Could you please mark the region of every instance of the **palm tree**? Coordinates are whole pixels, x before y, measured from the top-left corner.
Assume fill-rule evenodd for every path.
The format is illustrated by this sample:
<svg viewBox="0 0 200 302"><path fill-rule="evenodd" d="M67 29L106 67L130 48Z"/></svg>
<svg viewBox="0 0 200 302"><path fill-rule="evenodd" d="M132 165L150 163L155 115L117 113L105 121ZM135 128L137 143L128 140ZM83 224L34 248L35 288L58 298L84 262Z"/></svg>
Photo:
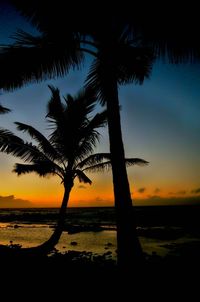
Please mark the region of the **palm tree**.
<svg viewBox="0 0 200 302"><path fill-rule="evenodd" d="M169 58L171 63L185 62L199 57L199 48L197 39L198 33L198 18L193 18L188 24L187 19L188 8L178 15L175 7L167 15L168 7L162 8L159 14L152 3L148 6L145 14L143 3L134 3L134 10L129 9L129 5L119 3L109 9L102 3L98 3L98 11L85 1L79 5L79 12L74 3L68 3L68 11L76 12L76 18L70 18L69 13L66 17L66 11L61 0L57 7L48 5L48 15L46 5L34 0L26 4L11 0L16 6L37 28L43 34L37 38L22 32L17 33L15 45L10 48L2 50L3 54L0 57L3 61L1 66L6 66L5 71L8 65L3 65L6 61L14 71L11 75L5 72L5 76L0 80L0 86L9 89L20 87L30 81L39 81L47 77L64 76L71 66L79 66L83 58L83 53L89 53L95 57L88 78L87 84L94 87L102 102L106 103L108 111L108 121L114 190L118 221L118 240L119 262L123 265L130 267L133 260L141 259L141 249L135 233L131 212L132 205L130 197L130 191L125 164L120 122L118 94L118 85L133 82L142 82L150 72L152 60L152 55L147 48L141 47L144 41L150 46L155 56Z"/></svg>
<svg viewBox="0 0 200 302"><path fill-rule="evenodd" d="M32 126L17 122L16 121L17 129L21 131L26 132L37 142L37 145L25 142L20 138L9 131L4 129L0 129L0 151L13 155L23 160L25 164L15 163L14 172L20 175L34 172L43 177L50 175L56 175L60 178L64 188L64 194L59 214L59 219L55 230L49 240L37 247L37 251L46 253L52 250L59 240L62 233L65 219L65 215L70 193L74 185L74 179L77 177L80 182L92 184L92 182L84 172L91 171L103 171L111 167L111 157L109 153L93 153L95 147L100 135L97 129L105 125L107 118L106 110L91 117L89 116L95 106L96 99L90 90L83 90L74 98L70 95L64 98L66 104L62 104L58 89L49 85L52 95L48 105L47 119L51 127L51 133L48 139ZM128 166L136 164L142 165L148 164L144 160L136 158L125 159Z"/></svg>
<svg viewBox="0 0 200 302"><path fill-rule="evenodd" d="M45 33L37 38L20 30L14 37L16 43L11 47L2 49L3 56L3 60L12 64L14 72L10 75L1 79L0 84L3 88L9 89L20 87L28 81L38 81L47 77L64 76L71 66L80 66L84 53L91 54L94 58L87 80L86 86L91 87L103 104L106 104L107 108L111 159L116 213L117 211L117 230L118 252L118 261L121 266L126 266L130 267L132 262L141 260L143 256L141 248L136 232L136 228L133 216L132 202L125 163L125 159L120 120L118 93L118 85L128 83L135 82L142 83L145 77L149 76L153 59L151 51L146 47L140 46L140 41L134 40L125 29L123 24L119 23L114 29L111 21L107 20L104 25L105 32L102 36L102 29L98 28L99 23L95 23L96 26L90 30L83 26L73 31L66 31L66 38L67 44L63 39L63 35L57 31L52 26L46 19L42 19L42 23L39 23L39 29Z"/></svg>
<svg viewBox="0 0 200 302"><path fill-rule="evenodd" d="M131 196L128 179L125 162L125 156L121 128L118 89L119 85L133 82L137 83L141 83L149 76L153 59L152 53L148 48L138 45L137 41L131 40L127 31L124 31L124 27L120 24L113 29L110 23L106 28L106 34L102 35L97 32L93 34L94 39L94 43L93 47L96 51L96 55L89 72L86 82L86 86L92 88L96 93L102 104L106 104L108 115L108 126L113 177L113 182L117 220L118 263L120 267L131 268L143 260L143 254L137 234Z"/></svg>

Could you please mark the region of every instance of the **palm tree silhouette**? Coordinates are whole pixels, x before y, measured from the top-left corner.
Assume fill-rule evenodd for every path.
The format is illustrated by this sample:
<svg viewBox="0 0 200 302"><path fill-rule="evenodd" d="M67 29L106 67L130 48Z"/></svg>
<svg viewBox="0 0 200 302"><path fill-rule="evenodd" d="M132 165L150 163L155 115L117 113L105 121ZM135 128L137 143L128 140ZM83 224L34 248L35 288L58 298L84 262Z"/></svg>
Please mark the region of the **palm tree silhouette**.
<svg viewBox="0 0 200 302"><path fill-rule="evenodd" d="M145 78L149 76L153 60L152 52L147 47L143 47L139 40L133 38L125 27L123 22L113 27L112 20L106 20L102 33L102 28L99 29L99 24L93 20L95 26L88 29L85 23L80 23L76 29L77 24L73 24L75 30L67 29L65 33L67 43L63 39L63 35L59 30L55 30L48 18L42 17L37 15L32 19L33 23L40 21L38 27L43 33L38 38L19 30L15 36L15 44L7 48L3 47L1 59L13 65L13 73L0 80L0 85L7 89L12 89L21 86L29 81L39 81L47 77L64 76L70 67L80 66L84 57L84 53L91 54L94 58L86 83L86 87L92 87L102 104L106 104L107 108L109 134L114 193L117 218L118 263L122 266L130 267L132 262L143 260L142 250L136 232L135 220L133 216L132 202L126 168L120 121L118 90L118 85L134 82L141 84ZM61 29L61 21L58 21L58 28Z"/></svg>
<svg viewBox="0 0 200 302"><path fill-rule="evenodd" d="M99 140L100 135L97 129L104 126L107 121L107 115L106 110L91 117L90 115L95 106L96 100L92 91L88 89L82 91L75 97L68 95L64 98L65 104L61 101L59 90L53 86L49 86L52 95L48 105L47 120L50 125L51 133L48 139L41 133L33 127L29 125L17 122L16 123L18 130L28 133L32 139L36 141L37 145L25 142L20 138L9 131L4 129L0 129L0 151L13 155L23 160L26 164L16 163L14 168L14 172L20 175L34 172L43 177L50 175L55 175L59 176L64 187L64 194L61 206L57 225L51 237L45 242L37 247L37 251L47 253L52 250L59 240L62 233L65 220L65 215L70 193L73 187L76 176L80 182L92 184L92 182L84 172L103 171L111 168L111 157L109 153L94 153L94 148ZM126 159L126 165L146 165L147 161L137 158Z"/></svg>
<svg viewBox="0 0 200 302"><path fill-rule="evenodd" d="M149 73L152 61L152 55L149 50L142 47L144 41L150 46L155 56L167 58L173 63L186 62L199 58L198 31L198 18L192 18L191 22L186 22L191 9L182 7L181 15L175 7L166 6L163 11L164 4L155 6L151 3L146 5L145 12L143 3L134 2L134 11L125 3L116 4L109 9L103 2L98 4L98 9L93 7L86 1L79 3L79 10L77 10L76 3L68 3L68 11L72 12L76 11L76 18L67 15L62 0L57 7L51 5L47 6L35 0L28 3L21 3L11 0L16 6L37 28L43 35L37 38L20 31L16 37L16 42L12 49L2 49L2 64L5 76L0 80L0 86L9 89L19 87L30 81L38 81L46 77L64 76L70 67L80 66L84 53L89 53L95 57L86 83L94 87L102 102L106 102L108 110L108 120L113 178L116 208L118 215L118 261L130 268L132 262L141 258L141 251L131 214L131 203L129 185L125 166L123 145L121 133L118 96L118 85L137 81L141 83ZM9 65L13 67L14 73L5 72ZM137 52L137 46L141 52ZM4 61L9 64L4 65Z"/></svg>

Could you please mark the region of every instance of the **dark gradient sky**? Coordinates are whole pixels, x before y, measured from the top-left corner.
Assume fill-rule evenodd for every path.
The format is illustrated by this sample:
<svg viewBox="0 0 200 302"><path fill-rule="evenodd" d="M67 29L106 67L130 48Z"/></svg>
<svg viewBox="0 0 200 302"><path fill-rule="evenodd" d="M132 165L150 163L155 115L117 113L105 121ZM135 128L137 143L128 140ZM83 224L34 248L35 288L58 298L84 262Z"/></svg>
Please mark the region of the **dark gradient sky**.
<svg viewBox="0 0 200 302"><path fill-rule="evenodd" d="M174 66L158 62L154 66L151 77L141 86L130 85L121 87L119 92L121 105L122 126L125 148L127 156L144 158L150 162L150 166L143 168L139 167L129 168L129 178L133 195L137 200L137 204L167 203L179 203L190 202L189 196L195 197L199 195L200 181L200 160L199 156L200 150L200 90L199 86L200 74L200 64ZM87 56L85 67L80 71L73 71L65 78L38 84L30 84L23 88L10 93L2 91L0 97L0 103L12 109L11 113L0 117L0 126L14 130L13 121L19 121L31 124L44 133L48 134L47 125L44 120L46 109L46 104L49 98L50 94L47 84L52 84L58 87L63 95L67 93L75 94L84 82L91 59ZM0 195L4 196L11 195L37 203L41 201L45 205L55 204L61 198L62 190L58 179L54 178L43 180L35 176L24 176L19 178L11 172L15 159L0 153L1 179ZM94 184L86 190L77 183L72 198L72 205L81 205L103 205L112 204L111 173L105 173L101 175L92 175ZM22 28L34 33L35 31L21 17L8 7L4 6L0 9L0 45L12 41L9 37L17 28ZM108 151L108 143L107 130L103 129L101 144L97 151Z"/></svg>

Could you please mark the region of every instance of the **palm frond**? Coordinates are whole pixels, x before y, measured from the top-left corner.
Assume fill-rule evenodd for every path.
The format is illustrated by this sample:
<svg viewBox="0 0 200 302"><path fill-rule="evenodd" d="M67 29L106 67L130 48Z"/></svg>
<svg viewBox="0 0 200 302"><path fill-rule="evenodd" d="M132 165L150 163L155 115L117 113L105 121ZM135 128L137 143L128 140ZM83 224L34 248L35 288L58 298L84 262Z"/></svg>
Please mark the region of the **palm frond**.
<svg viewBox="0 0 200 302"><path fill-rule="evenodd" d="M100 134L96 129L105 125L106 121L106 112L103 112L92 117L89 116L95 105L96 97L93 91L89 89L82 89L78 94L73 97L69 95L65 97L66 104L62 104L60 97L58 94L59 91L54 88L53 92L56 93L55 98L53 95L50 102L54 104L52 117L51 121L55 124L52 128L54 130L50 136L50 142L59 152L63 157L73 158L76 162L81 160L87 156L92 153L94 147L98 141Z"/></svg>
<svg viewBox="0 0 200 302"><path fill-rule="evenodd" d="M109 160L110 162L111 157L110 153L95 153L97 154L93 154L83 160L79 163L77 164L76 168L83 169L83 168L88 166L92 166L96 164L102 163L105 160Z"/></svg>
<svg viewBox="0 0 200 302"><path fill-rule="evenodd" d="M94 59L92 63L87 77L85 83L86 87L89 87L95 91L102 104L109 100L110 96L110 87L113 78L118 84L137 83L142 84L145 78L148 78L151 72L154 59L153 53L149 48L129 45L129 43L125 41L116 41L113 47L111 44L110 48L104 45L101 45L97 58Z"/></svg>
<svg viewBox="0 0 200 302"><path fill-rule="evenodd" d="M38 142L38 148L47 156L51 159L59 159L59 155L44 135L33 127L29 125L23 123L17 122L14 123L17 125L17 129L24 132L28 132L30 136Z"/></svg>
<svg viewBox="0 0 200 302"><path fill-rule="evenodd" d="M75 19L70 17L70 12L75 12L77 9L77 3L72 1L68 3L68 8L67 6L68 14L66 11L66 6L64 1L58 0L57 4L51 3L44 3L43 1L33 0L29 0L29 2L24 1L10 0L23 16L34 26L42 32L51 31L58 29L63 32L64 30L69 31L69 29L74 28L80 23L80 19L85 21L85 13L89 11L86 8L86 3L80 3L79 7L80 13L77 10ZM88 17L90 16L89 12ZM73 28L72 26L73 23Z"/></svg>
<svg viewBox="0 0 200 302"><path fill-rule="evenodd" d="M37 1L38 0L31 1L33 0L29 0L29 2L23 1L11 0L11 2L20 13L30 22L40 30L43 30L47 29L48 23L48 17L49 15L49 19L53 20L52 17L53 17L52 14L50 18L49 14L47 14L45 13L47 8L45 3Z"/></svg>
<svg viewBox="0 0 200 302"><path fill-rule="evenodd" d="M134 165L143 166L145 166L149 164L149 162L143 159L137 158L126 158L125 161L127 167Z"/></svg>
<svg viewBox="0 0 200 302"><path fill-rule="evenodd" d="M101 172L108 171L112 168L111 161L107 161L102 163L101 163L90 166L87 167L83 169L83 171L92 172Z"/></svg>
<svg viewBox="0 0 200 302"><path fill-rule="evenodd" d="M76 163L80 161L80 160L84 160L88 155L92 154L92 153L94 149L94 145L90 143L92 142L90 140L91 136L86 138L81 142L81 143L76 150L74 154L75 154L75 161ZM97 135L97 139L98 139L98 135L96 134L93 135ZM94 137L91 139L94 140Z"/></svg>
<svg viewBox="0 0 200 302"><path fill-rule="evenodd" d="M69 110L71 104L74 108L72 109L75 110L78 112L82 113L82 115L86 116L93 111L97 101L95 93L92 89L88 89L84 88L80 90L79 91L73 98L69 93L65 99L68 106L68 110Z"/></svg>
<svg viewBox="0 0 200 302"><path fill-rule="evenodd" d="M0 129L0 151L9 154L13 155L22 159L27 162L35 161L39 159L43 159L46 158L44 154L35 146L30 143L24 142L22 139L15 135L13 133L6 129Z"/></svg>
<svg viewBox="0 0 200 302"><path fill-rule="evenodd" d="M67 2L67 12L66 9L66 4L62 0L58 0L56 4L52 2L46 3L42 1L34 0L29 0L28 3L25 1L10 0L23 16L34 26L40 31L45 32L54 31L56 30L60 32L65 33L70 31L75 30L83 31L83 27L89 26L90 30L94 22L92 21L96 19L97 14L95 12L94 16L90 13L91 5L88 1L80 2L77 11L77 3L73 1ZM71 17L71 12L76 12L76 17ZM89 23L84 21L89 20L91 21ZM105 15L105 8L104 13Z"/></svg>
<svg viewBox="0 0 200 302"><path fill-rule="evenodd" d="M14 134L10 131L6 129L2 129L1 127L0 132L0 145L1 151L2 151L6 150L9 146L9 144L23 145L24 143L24 141L20 138Z"/></svg>
<svg viewBox="0 0 200 302"><path fill-rule="evenodd" d="M63 118L64 107L61 101L59 89L54 87L53 85L48 85L49 88L51 92L51 97L47 105L47 113L46 117L51 118L53 123Z"/></svg>
<svg viewBox="0 0 200 302"><path fill-rule="evenodd" d="M83 169L83 171L94 172L98 172L109 171L112 167L111 161L105 161L107 162L100 163L90 166L87 167ZM144 166L149 164L150 163L142 159L138 158L126 158L125 161L127 167L135 165Z"/></svg>
<svg viewBox="0 0 200 302"><path fill-rule="evenodd" d="M102 105L104 105L107 99L107 95L105 98L105 91L102 91L102 87L104 87L104 88L108 86L108 83L110 83L109 74L107 71L107 69L108 67L106 63L105 66L101 60L97 58L95 58L92 63L89 70L88 74L85 81L85 87L88 88L89 88L95 91L98 99L99 99Z"/></svg>
<svg viewBox="0 0 200 302"><path fill-rule="evenodd" d="M77 169L74 171L75 175L76 176L77 176L80 182L92 184L92 181L86 176L84 172L78 169Z"/></svg>
<svg viewBox="0 0 200 302"><path fill-rule="evenodd" d="M2 114L10 112L11 110L7 108L2 106L1 104L0 106L0 114Z"/></svg>
<svg viewBox="0 0 200 302"><path fill-rule="evenodd" d="M131 46L128 44L123 44L119 47L116 60L117 64L117 80L119 84L124 84L133 83L131 82L142 84L146 77L148 79L152 70L152 66L154 61L154 57L153 53L151 49L146 47L138 47Z"/></svg>
<svg viewBox="0 0 200 302"><path fill-rule="evenodd" d="M141 14L142 8L138 11L138 15L136 14L134 18L127 11L127 16L132 27L134 34L140 35L145 43L150 46L157 56L171 63L185 63L199 61L200 55L200 49L198 41L199 29L199 21L197 15L195 16L195 5L181 5L181 14L179 13L180 9L180 6L174 6L172 11L170 6L165 5L163 10L163 3L160 2L160 5L156 5L156 11L154 5L149 7L147 14ZM190 22L186 22L189 16L192 16ZM168 20L170 15L170 23ZM198 13L198 8L196 10Z"/></svg>
<svg viewBox="0 0 200 302"><path fill-rule="evenodd" d="M66 102L65 111L65 120L69 125L70 123L70 128L78 130L80 132L82 128L86 126L88 124L89 118L89 114L94 110L96 103L96 97L94 93L91 89L82 89L74 96L68 95L64 98Z"/></svg>
<svg viewBox="0 0 200 302"><path fill-rule="evenodd" d="M32 47L34 45L41 45L42 39L41 40L41 35L37 36L35 36L29 33L24 31L25 30L18 29L11 37L14 41L14 42L15 47Z"/></svg>
<svg viewBox="0 0 200 302"><path fill-rule="evenodd" d="M90 121L87 127L89 129L97 129L103 127L107 124L107 110L102 111L101 113L97 113Z"/></svg>
<svg viewBox="0 0 200 302"><path fill-rule="evenodd" d="M79 145L76 151L77 157L81 160L93 152L93 149L99 141L100 139L100 134L97 130L97 129L106 125L107 121L107 111L103 111L103 112L97 114L90 120L87 121L89 122L85 125L80 133Z"/></svg>
<svg viewBox="0 0 200 302"><path fill-rule="evenodd" d="M34 172L40 176L44 177L51 174L56 174L56 167L55 169L54 165L49 165L49 162L39 162L41 163L29 164L22 164L16 163L14 167L13 172L17 173L17 175L28 174Z"/></svg>
<svg viewBox="0 0 200 302"><path fill-rule="evenodd" d="M18 32L15 36L16 43L0 49L0 63L2 76L0 79L0 88L7 90L12 90L20 87L30 82L37 82L48 79L66 75L70 68L79 67L83 59L83 56L78 48L79 42L73 34L69 37L68 44L62 36L63 35L55 34L51 36L44 34L37 37L29 35L24 32Z"/></svg>

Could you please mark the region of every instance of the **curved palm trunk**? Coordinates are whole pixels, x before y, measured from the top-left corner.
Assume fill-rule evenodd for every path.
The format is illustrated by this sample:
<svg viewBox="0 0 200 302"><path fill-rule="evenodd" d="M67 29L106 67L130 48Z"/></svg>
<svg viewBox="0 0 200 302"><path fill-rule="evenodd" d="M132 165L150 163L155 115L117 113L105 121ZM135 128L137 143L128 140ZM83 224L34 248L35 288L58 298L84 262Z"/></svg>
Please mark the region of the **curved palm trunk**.
<svg viewBox="0 0 200 302"><path fill-rule="evenodd" d="M13 249L12 251L8 246L0 245L0 254L4 253L24 255L30 255L37 256L46 255L52 251L55 246L58 242L63 231L65 220L65 216L68 202L70 193L73 186L69 182L66 186L65 184L65 190L60 210L57 224L53 233L49 239L40 245L34 247L26 248L22 248L18 250Z"/></svg>
<svg viewBox="0 0 200 302"><path fill-rule="evenodd" d="M53 233L49 239L45 242L38 246L33 247L29 248L22 248L18 250L12 249L11 250L8 246L0 245L0 253L1 255L6 254L7 256L9 252L10 255L16 255L16 254L28 256L28 255L35 256L39 256L46 255L53 250L53 249L58 242L60 238L63 231L63 230L65 219L66 210L69 198L70 193L73 186L70 183L65 185L65 189L61 207L60 209L58 221L55 229Z"/></svg>
<svg viewBox="0 0 200 302"><path fill-rule="evenodd" d="M72 187L71 185L65 185L65 189L63 198L61 206L59 213L59 216L57 224L53 233L49 239L45 242L36 248L43 250L42 251L46 254L53 250L53 249L57 243L58 243L60 238L63 231L65 221L65 217L67 205L68 203L69 197Z"/></svg>
<svg viewBox="0 0 200 302"><path fill-rule="evenodd" d="M125 157L123 144L122 137L120 117L119 106L117 83L113 79L113 85L109 86L109 91L108 93L109 97L107 102L108 122L112 168L114 192L115 200L115 204L117 219L117 243L118 265L122 268L129 269L134 266L143 260L143 255L140 243L137 236L134 213L131 197L127 173L125 163Z"/></svg>
<svg viewBox="0 0 200 302"><path fill-rule="evenodd" d="M11 255L11 256L15 255L28 256L41 256L46 255L52 251L55 246L58 242L62 234L65 221L65 216L68 202L70 193L72 188L72 186L68 185L66 185L61 207L60 209L58 221L55 229L53 233L49 239L40 245L34 247L26 248L22 248L18 250L12 249L11 250L8 246L0 245L0 252L1 256L6 255L6 256Z"/></svg>

